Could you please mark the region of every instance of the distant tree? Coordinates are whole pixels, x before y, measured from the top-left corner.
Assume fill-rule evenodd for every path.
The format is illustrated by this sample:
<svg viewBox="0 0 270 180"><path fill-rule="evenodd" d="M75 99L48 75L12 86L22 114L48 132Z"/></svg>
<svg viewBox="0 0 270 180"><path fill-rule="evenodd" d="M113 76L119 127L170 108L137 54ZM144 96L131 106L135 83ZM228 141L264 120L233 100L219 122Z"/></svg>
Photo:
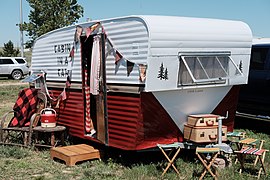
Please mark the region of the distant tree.
<svg viewBox="0 0 270 180"><path fill-rule="evenodd" d="M19 53L19 49L15 49L13 44L11 40L10 40L6 43L4 43L3 51L1 52L0 53L1 56L8 57L16 57Z"/></svg>
<svg viewBox="0 0 270 180"><path fill-rule="evenodd" d="M83 7L77 4L77 0L47 0L49 1L44 0L40 1L41 0L27 0L31 8L29 16L29 23L24 22L22 26L21 25L22 30L27 31L27 35L30 39L26 44L31 47L36 38L52 30L66 26L71 25L75 22L81 17L83 16Z"/></svg>

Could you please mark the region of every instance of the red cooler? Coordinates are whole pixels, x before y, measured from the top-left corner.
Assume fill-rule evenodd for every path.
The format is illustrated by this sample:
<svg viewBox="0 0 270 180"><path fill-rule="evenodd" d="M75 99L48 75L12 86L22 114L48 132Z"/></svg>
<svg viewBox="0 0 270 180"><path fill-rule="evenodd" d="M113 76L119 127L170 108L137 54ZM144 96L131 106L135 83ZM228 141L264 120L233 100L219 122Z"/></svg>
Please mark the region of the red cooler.
<svg viewBox="0 0 270 180"><path fill-rule="evenodd" d="M50 108L44 108L46 109L42 109L40 113L41 115L41 127L56 127L56 111L54 109Z"/></svg>

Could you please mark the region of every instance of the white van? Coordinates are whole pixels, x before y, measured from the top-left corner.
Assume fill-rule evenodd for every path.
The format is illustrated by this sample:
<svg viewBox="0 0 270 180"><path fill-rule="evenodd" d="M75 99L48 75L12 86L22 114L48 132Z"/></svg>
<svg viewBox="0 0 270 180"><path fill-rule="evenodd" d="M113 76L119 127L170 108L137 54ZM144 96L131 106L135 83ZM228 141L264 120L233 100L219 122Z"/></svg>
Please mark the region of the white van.
<svg viewBox="0 0 270 180"><path fill-rule="evenodd" d="M0 57L0 76L2 76L12 78L18 80L22 78L25 75L29 73L29 68L25 59L26 58L18 57Z"/></svg>

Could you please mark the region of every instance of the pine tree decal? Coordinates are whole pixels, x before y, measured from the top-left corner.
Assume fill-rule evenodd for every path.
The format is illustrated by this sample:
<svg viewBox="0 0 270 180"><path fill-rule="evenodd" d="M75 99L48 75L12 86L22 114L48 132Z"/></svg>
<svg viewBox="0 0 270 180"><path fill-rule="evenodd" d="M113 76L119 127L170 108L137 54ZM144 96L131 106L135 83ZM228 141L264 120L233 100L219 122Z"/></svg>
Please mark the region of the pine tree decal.
<svg viewBox="0 0 270 180"><path fill-rule="evenodd" d="M239 65L239 69L242 73L243 72L242 69L243 68L242 65L242 60L241 60Z"/></svg>
<svg viewBox="0 0 270 180"><path fill-rule="evenodd" d="M160 70L159 70L157 78L161 79L160 80L164 79L164 68L163 63L161 63Z"/></svg>
<svg viewBox="0 0 270 180"><path fill-rule="evenodd" d="M161 63L158 74L157 78L159 78L161 80L168 80L168 69L166 68L165 70L163 63Z"/></svg>
<svg viewBox="0 0 270 180"><path fill-rule="evenodd" d="M168 71L166 67L164 74L164 79L167 80L168 80Z"/></svg>

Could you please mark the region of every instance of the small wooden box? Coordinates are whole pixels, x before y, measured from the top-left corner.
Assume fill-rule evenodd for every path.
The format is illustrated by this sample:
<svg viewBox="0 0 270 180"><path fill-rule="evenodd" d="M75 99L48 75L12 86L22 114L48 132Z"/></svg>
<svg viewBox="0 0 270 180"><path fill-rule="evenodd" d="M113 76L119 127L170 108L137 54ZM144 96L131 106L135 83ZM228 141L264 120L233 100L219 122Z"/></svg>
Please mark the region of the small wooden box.
<svg viewBox="0 0 270 180"><path fill-rule="evenodd" d="M94 159L100 159L101 157L101 153L98 149L94 149L94 147L84 144L77 144L79 145L74 145L59 147L55 147L51 148L50 152L51 156L51 159L57 158L61 160L65 161L66 165L69 166L74 166L77 162L82 161Z"/></svg>
<svg viewBox="0 0 270 180"><path fill-rule="evenodd" d="M203 143L216 142L218 141L218 126L211 126L199 127L187 125L184 125L184 138L191 141L199 143ZM227 141L227 126L222 126L222 141Z"/></svg>
<svg viewBox="0 0 270 180"><path fill-rule="evenodd" d="M216 118L220 117L218 115L210 114L199 114L197 115L190 115L188 116L188 120L187 124L189 125L198 127L199 126L214 126L218 125L218 119Z"/></svg>

